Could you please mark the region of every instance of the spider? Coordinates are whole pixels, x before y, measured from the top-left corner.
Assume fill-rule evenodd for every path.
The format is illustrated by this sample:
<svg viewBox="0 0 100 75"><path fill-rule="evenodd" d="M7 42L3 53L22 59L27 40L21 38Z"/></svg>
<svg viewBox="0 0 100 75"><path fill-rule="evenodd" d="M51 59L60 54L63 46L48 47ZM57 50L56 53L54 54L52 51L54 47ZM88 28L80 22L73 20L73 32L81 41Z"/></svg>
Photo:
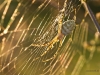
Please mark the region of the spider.
<svg viewBox="0 0 100 75"><path fill-rule="evenodd" d="M51 42L44 44L32 44L32 46L39 46L37 47L42 46L40 47L44 46L48 46L52 44L52 45L56 44L54 43L60 41L61 44L63 37L68 35L72 33L71 32L75 29L75 25L76 25L74 20L68 20L63 22L63 19L64 15L62 14L60 15L59 15L57 20L58 22L58 28L57 26L58 30L57 28L58 33L57 34L51 41Z"/></svg>
<svg viewBox="0 0 100 75"><path fill-rule="evenodd" d="M55 43L59 41L60 41L60 46L62 46L62 41L64 37L65 36L66 36L72 33L72 32L75 28L75 24L76 25L74 20L68 20L64 22L63 23L59 21L58 24L58 32L56 36L49 42L45 44L37 45L39 44L32 44L32 46L39 46L37 47L42 46L40 47L44 46L48 46L47 50L40 56L41 57L45 55L50 49L51 48L52 48ZM54 58L57 53L58 52L56 52L53 57L45 61L48 61ZM39 57L36 58L37 60Z"/></svg>
<svg viewBox="0 0 100 75"><path fill-rule="evenodd" d="M60 15L58 15L56 20L58 25L58 29L57 30L58 32L56 36L49 42L45 44L40 44L42 45L38 44L32 44L32 46L36 46L39 47L40 45L40 47L44 46L48 46L46 51L41 55L40 56L40 57L38 57L35 59L33 60L35 60L41 57L45 55L50 49L51 48L52 48L55 43L60 41L60 48L62 45L62 41L64 37L72 33L72 32L75 28L75 24L76 25L74 20L70 20L64 21L63 20L65 16L64 14L66 13L64 13L65 9L64 7L60 12L61 12ZM52 58L45 60L48 61L54 58L56 55L59 49L58 49L56 53L54 54ZM63 5L66 6L66 5L67 4Z"/></svg>

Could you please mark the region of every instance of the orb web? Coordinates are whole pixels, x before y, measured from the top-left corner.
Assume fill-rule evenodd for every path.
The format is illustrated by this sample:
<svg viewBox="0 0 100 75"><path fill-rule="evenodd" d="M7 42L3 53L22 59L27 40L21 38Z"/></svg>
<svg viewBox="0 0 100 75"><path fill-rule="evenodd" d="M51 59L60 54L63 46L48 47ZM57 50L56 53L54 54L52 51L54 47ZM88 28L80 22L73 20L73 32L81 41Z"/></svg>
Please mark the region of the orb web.
<svg viewBox="0 0 100 75"><path fill-rule="evenodd" d="M84 55L86 53L84 48L83 47L83 42L87 40L88 26L88 25L85 21L87 14L84 14L80 22L80 17L76 15L79 13L82 4L81 4L79 0L61 0L63 1L57 0L27 0L29 1L23 0L1 0L0 3L0 74L3 75L67 75L77 75L79 74L82 67L83 66L77 65L79 64L83 65L86 61ZM59 40L58 42L52 39L57 36L60 25L58 27L60 19L62 23L68 20L75 20L76 24L76 26L73 32L66 36L62 39L62 43L61 45ZM43 46L41 46L52 41L54 42L53 43ZM65 15L61 18L59 18L63 15ZM77 72L75 71L78 70Z"/></svg>

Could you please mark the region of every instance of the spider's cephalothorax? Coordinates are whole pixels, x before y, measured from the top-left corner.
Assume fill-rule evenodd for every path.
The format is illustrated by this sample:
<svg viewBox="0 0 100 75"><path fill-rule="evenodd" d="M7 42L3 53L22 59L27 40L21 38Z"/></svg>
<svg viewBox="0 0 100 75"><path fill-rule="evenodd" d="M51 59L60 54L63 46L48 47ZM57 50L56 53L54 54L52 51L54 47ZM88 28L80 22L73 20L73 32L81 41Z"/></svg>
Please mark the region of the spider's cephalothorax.
<svg viewBox="0 0 100 75"><path fill-rule="evenodd" d="M69 34L74 30L75 26L75 21L73 20L68 20L66 21L62 24L61 33L66 36L67 35Z"/></svg>

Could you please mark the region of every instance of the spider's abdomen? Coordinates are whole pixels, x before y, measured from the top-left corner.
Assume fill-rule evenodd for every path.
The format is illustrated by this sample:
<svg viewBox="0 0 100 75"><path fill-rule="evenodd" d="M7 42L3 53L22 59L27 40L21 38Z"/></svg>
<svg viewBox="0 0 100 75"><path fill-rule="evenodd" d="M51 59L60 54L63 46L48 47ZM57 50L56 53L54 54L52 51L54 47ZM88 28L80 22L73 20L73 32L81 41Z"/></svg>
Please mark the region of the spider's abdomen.
<svg viewBox="0 0 100 75"><path fill-rule="evenodd" d="M69 34L74 30L75 26L75 21L73 20L67 20L69 21L65 21L62 26L61 31L62 34L65 35L65 36Z"/></svg>

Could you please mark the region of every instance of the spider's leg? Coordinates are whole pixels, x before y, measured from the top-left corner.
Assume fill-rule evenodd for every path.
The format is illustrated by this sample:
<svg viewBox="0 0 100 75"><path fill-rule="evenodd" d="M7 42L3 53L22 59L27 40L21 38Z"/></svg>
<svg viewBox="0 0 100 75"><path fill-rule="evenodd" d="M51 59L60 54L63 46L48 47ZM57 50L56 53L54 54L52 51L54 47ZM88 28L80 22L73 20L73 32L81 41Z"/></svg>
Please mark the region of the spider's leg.
<svg viewBox="0 0 100 75"><path fill-rule="evenodd" d="M58 48L55 54L50 58L46 60L43 60L43 62L49 61L55 58L62 45L63 41L63 39L58 39L59 35L57 35L57 36L54 40L53 44L52 44L53 46L56 42L60 41L59 47ZM50 48L49 46L47 50L46 50L45 54L44 54L41 56L45 55Z"/></svg>
<svg viewBox="0 0 100 75"><path fill-rule="evenodd" d="M42 46L48 46L48 47L45 52L44 52L38 57L34 59L33 60L33 61L37 60L46 54L50 49L51 47L52 49L52 47L55 43L59 41L57 38L57 36L52 40L51 41L51 42L41 45ZM39 48L39 45L37 44L32 44L32 46L38 46Z"/></svg>
<svg viewBox="0 0 100 75"><path fill-rule="evenodd" d="M42 60L42 62L46 62L51 60L55 58L57 55L58 51L59 51L61 46L59 46L56 52L51 58L44 60Z"/></svg>
<svg viewBox="0 0 100 75"><path fill-rule="evenodd" d="M48 42L48 47L46 51L41 55L41 57L45 55L50 49L51 48L52 48L55 43L59 41L57 38L57 35L49 44Z"/></svg>
<svg viewBox="0 0 100 75"><path fill-rule="evenodd" d="M44 44L32 44L31 46L39 47L48 46L49 46L53 43L54 39L52 40L50 40L52 41Z"/></svg>

